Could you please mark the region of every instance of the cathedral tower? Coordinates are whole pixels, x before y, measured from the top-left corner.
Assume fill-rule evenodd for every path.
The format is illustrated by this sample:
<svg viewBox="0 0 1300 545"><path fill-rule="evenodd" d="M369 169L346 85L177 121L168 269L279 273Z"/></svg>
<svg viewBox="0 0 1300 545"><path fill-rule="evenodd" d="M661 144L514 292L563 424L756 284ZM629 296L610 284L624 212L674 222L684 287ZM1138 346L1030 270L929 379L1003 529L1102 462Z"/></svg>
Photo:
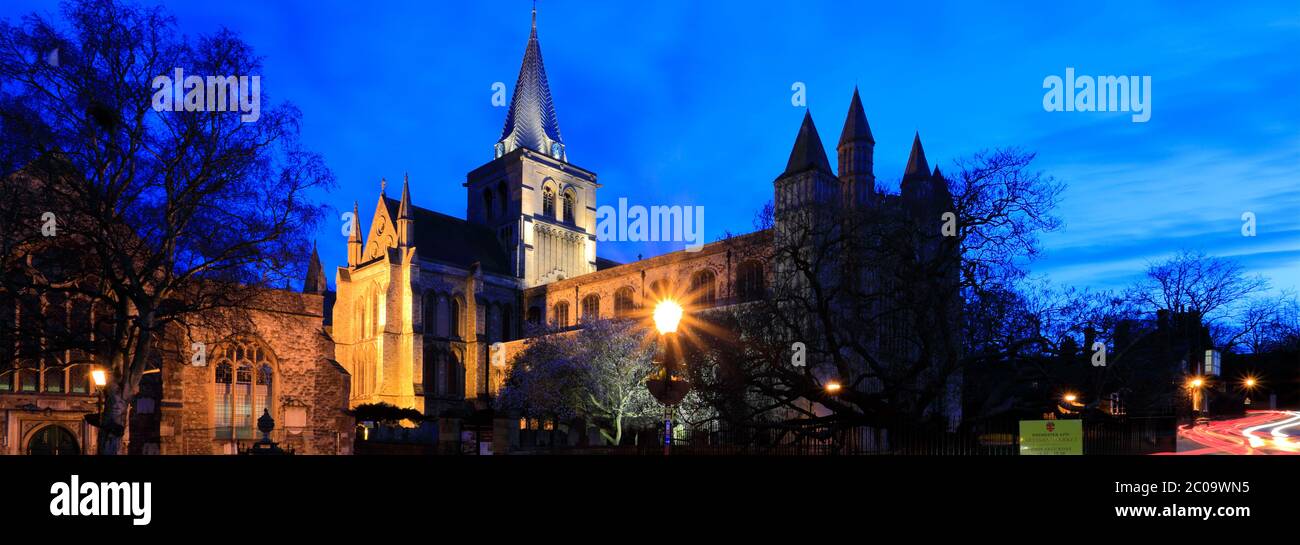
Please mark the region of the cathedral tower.
<svg viewBox="0 0 1300 545"><path fill-rule="evenodd" d="M597 182L595 174L569 162L552 101L537 33L535 8L532 27L500 139L494 146L494 159L467 175L467 221L492 228L508 256L511 273L530 287L595 271L596 253L595 219Z"/></svg>
<svg viewBox="0 0 1300 545"><path fill-rule="evenodd" d="M845 201L855 206L865 206L874 200L875 183L873 168L874 139L866 117L857 88L855 88L837 148L839 178L843 186Z"/></svg>
<svg viewBox="0 0 1300 545"><path fill-rule="evenodd" d="M779 245L781 237L791 235L794 228L803 231L818 228L817 220L838 203L841 197L841 183L832 172L824 147L810 113L806 111L784 172L774 181L775 191L775 224Z"/></svg>

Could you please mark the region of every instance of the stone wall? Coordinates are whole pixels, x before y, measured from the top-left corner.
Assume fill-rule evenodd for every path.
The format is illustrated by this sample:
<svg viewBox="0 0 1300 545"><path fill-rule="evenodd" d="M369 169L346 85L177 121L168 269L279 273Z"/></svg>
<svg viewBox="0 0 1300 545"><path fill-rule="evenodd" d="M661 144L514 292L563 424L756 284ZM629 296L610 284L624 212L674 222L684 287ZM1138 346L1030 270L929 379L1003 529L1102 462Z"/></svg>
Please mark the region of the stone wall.
<svg viewBox="0 0 1300 545"><path fill-rule="evenodd" d="M351 377L334 360L333 341L323 328L323 296L274 290L263 295L250 313L246 327L223 329L209 327L194 329L188 339L179 331L170 332L169 339L173 348L164 358L162 416L159 433L164 454L232 454L252 440L215 438L216 401L215 360L222 344L229 346L235 341L260 344L267 352L273 375L269 409L276 423L273 439L301 454L350 454L352 439L352 418L346 415ZM208 358L204 366L191 365L190 342L204 342Z"/></svg>

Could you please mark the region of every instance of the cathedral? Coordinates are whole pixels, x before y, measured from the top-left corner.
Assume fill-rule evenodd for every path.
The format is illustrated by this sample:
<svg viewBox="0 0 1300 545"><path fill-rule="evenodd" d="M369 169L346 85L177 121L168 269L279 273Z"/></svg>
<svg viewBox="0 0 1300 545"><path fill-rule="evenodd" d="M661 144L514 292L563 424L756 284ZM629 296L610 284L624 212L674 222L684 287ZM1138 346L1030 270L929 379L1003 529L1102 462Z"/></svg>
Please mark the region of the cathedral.
<svg viewBox="0 0 1300 545"><path fill-rule="evenodd" d="M849 207L851 213L901 211L915 218L931 218L953 206L939 169L930 170L918 135L914 139L898 196L878 193L873 166L874 138L856 89L836 146L837 168L833 169L810 113L804 116L783 171L774 178L772 227L694 248L621 264L597 257L597 174L570 162L546 76L534 13L532 27L500 138L493 144L493 159L465 175L466 217L451 217L414 204L422 190L404 177L398 198L388 197L384 183L365 226L355 203L347 244L347 264L335 270L335 291L329 291L325 270L314 250L302 291L266 290L253 311L251 332L198 331L170 336L175 343L146 374L131 410L130 453L218 454L242 452L256 436L255 421L264 412L276 422L274 440L297 453L344 454L352 452L355 418L348 409L381 402L450 420L439 426L439 441L455 442L462 419L492 405L511 363L537 325L571 329L588 320L641 315L663 297L687 297L694 312L713 312L770 296L783 266L770 249L787 245L799 226L817 222L827 209ZM98 387L90 381L96 362L66 354L65 364L0 365L0 453L90 453L98 432L85 417L96 410ZM182 355L192 338L212 345L210 361L196 364ZM942 409L950 422L960 418L955 383ZM0 321L13 325L32 318L0 304ZM508 423L498 418L494 442L501 451L509 446ZM853 282L873 282L870 271L839 275ZM428 188L428 194L445 194L441 188Z"/></svg>
<svg viewBox="0 0 1300 545"><path fill-rule="evenodd" d="M384 402L437 416L450 409L483 409L499 389L512 357L521 350L528 323L570 328L590 319L625 316L650 307L664 294L689 292L696 307L725 307L764 296L772 279L774 265L758 257L769 252L755 251L779 243L783 223L808 216L831 200L866 207L886 205L932 209L951 207L951 197L937 168L931 171L917 135L904 173L902 196L877 195L873 165L874 140L858 92L854 92L837 146L838 169L833 171L810 113L804 116L785 168L774 181L775 227L704 245L699 251L678 251L622 265L597 257L597 174L570 162L546 77L534 10L532 28L500 138L494 145L493 159L466 174L466 218L451 217L415 205L410 179L404 179L398 199L380 193L364 234L355 204L346 265L337 269L332 331L339 363L351 373L351 405ZM324 287L324 280L317 275L307 283Z"/></svg>

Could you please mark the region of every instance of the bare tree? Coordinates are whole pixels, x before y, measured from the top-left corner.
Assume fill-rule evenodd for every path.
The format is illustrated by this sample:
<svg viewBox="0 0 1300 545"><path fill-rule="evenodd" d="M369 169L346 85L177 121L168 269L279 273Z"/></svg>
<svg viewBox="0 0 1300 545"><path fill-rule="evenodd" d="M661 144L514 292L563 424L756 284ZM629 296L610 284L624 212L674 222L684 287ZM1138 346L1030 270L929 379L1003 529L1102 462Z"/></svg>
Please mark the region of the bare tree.
<svg viewBox="0 0 1300 545"><path fill-rule="evenodd" d="M1237 304L1267 289L1269 285L1268 280L1261 275L1247 275L1241 265L1234 260L1207 255L1203 252L1184 250L1164 261L1148 264L1145 278L1134 287L1134 297L1151 308L1166 309L1175 312L1196 312L1210 322L1229 317L1232 312L1238 309Z"/></svg>
<svg viewBox="0 0 1300 545"><path fill-rule="evenodd" d="M943 178L919 197L879 194L870 211L835 204L787 213L769 205L760 216L759 225L773 232L771 245L736 242L737 261L752 255L773 264L766 296L715 319L711 330L738 330L734 338L701 343L712 356L701 360L719 362L716 370L701 373L744 378L711 383L733 385L714 392L712 398L728 402L719 413L734 413L737 402L747 408L751 422L775 414L810 414L809 401L822 405L840 422L882 424L903 420L917 422L943 420L945 408L960 402L960 375L966 367L1019 357L1026 346L1044 342L1033 326L980 336L969 335L972 323L997 323L1017 305L997 305L997 293L1014 294L1026 257L1037 255L1037 234L1060 226L1052 211L1062 188L1055 180L1029 169L1034 155L1016 150L997 150L958 163L962 168L952 183ZM971 309L983 313L1003 311L1005 315L969 316ZM747 391L741 396L734 389L739 382Z"/></svg>
<svg viewBox="0 0 1300 545"><path fill-rule="evenodd" d="M264 99L258 120L245 123L237 111L155 111L153 79L179 68L189 75L258 76L262 66L250 47L227 29L192 40L179 34L172 19L159 8L144 8L109 0L65 2L62 25L33 13L17 25L0 23L0 124L5 193L19 198L4 201L3 296L9 301L84 301L93 316L88 322L68 321L75 329L70 341L109 371L105 408L100 418L99 453L117 454L126 423L127 407L137 393L142 375L157 362L165 333L206 326L205 319L238 322L266 288L286 286L301 270L310 249L307 237L325 211L307 196L312 190L330 185L334 179L319 156L299 148L299 112L289 104L272 105ZM19 317L6 328L27 339L32 316L17 303ZM45 236L46 212L56 217L57 235ZM59 63L44 62L46 52L58 49Z"/></svg>

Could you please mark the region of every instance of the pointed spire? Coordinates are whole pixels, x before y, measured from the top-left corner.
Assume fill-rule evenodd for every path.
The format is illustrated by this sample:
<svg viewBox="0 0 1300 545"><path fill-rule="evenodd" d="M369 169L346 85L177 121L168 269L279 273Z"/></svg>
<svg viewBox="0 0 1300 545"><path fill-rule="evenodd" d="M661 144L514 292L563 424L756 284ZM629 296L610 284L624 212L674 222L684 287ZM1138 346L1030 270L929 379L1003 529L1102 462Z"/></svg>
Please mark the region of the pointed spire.
<svg viewBox="0 0 1300 545"><path fill-rule="evenodd" d="M348 264L353 267L361 263L362 252L362 242L360 232L360 218L356 201L354 201L348 244Z"/></svg>
<svg viewBox="0 0 1300 545"><path fill-rule="evenodd" d="M412 217L410 208L411 208L409 185L409 172L404 177L403 187L399 207L398 216L398 220L407 219L411 219Z"/></svg>
<svg viewBox="0 0 1300 545"><path fill-rule="evenodd" d="M871 144L875 143L862 105L856 85L838 145L843 146L848 143L861 141Z"/></svg>
<svg viewBox="0 0 1300 545"><path fill-rule="evenodd" d="M349 237L349 242L361 242L361 239L359 225L360 219L358 205L356 201L354 201L354 206L350 236Z"/></svg>
<svg viewBox="0 0 1300 545"><path fill-rule="evenodd" d="M324 276L323 269L318 253L315 241L313 241L313 249L311 255L303 290L304 293L324 293L327 289L327 284Z"/></svg>
<svg viewBox="0 0 1300 545"><path fill-rule="evenodd" d="M940 170L940 167L936 164L934 168L932 176L935 178L942 178L942 174Z"/></svg>
<svg viewBox="0 0 1300 545"><path fill-rule="evenodd" d="M930 171L919 136L919 130L915 135L911 150L903 178L905 179L914 178L924 178L930 175Z"/></svg>
<svg viewBox="0 0 1300 545"><path fill-rule="evenodd" d="M403 247L410 247L413 243L414 227L413 212L409 188L409 174L405 174L404 179L401 199L397 216L398 246Z"/></svg>
<svg viewBox="0 0 1300 545"><path fill-rule="evenodd" d="M557 143L559 158L564 159L564 146L550 92L538 39L536 25L536 11L534 6L532 28L501 136L499 154L508 153L519 146L548 155L556 155L554 147Z"/></svg>
<svg viewBox="0 0 1300 545"><path fill-rule="evenodd" d="M812 169L820 170L828 174L832 173L822 142L811 117L810 111L806 111L798 135L791 153L783 176L797 173Z"/></svg>

